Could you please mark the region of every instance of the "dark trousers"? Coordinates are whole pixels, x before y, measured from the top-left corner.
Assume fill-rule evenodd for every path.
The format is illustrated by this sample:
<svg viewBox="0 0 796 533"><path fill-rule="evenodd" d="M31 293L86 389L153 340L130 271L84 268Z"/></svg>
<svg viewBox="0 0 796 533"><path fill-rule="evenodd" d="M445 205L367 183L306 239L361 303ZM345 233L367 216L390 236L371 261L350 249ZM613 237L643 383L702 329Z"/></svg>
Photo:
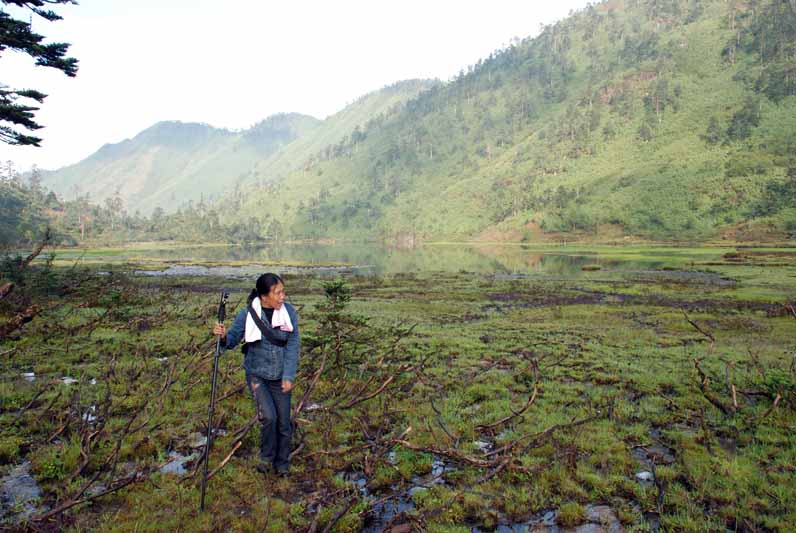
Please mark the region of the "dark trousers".
<svg viewBox="0 0 796 533"><path fill-rule="evenodd" d="M283 393L281 389L281 380L266 380L247 373L246 379L249 389L255 401L258 419L261 424L260 458L263 462L272 463L277 470L288 470L291 447L292 424L290 419L291 409L291 392Z"/></svg>

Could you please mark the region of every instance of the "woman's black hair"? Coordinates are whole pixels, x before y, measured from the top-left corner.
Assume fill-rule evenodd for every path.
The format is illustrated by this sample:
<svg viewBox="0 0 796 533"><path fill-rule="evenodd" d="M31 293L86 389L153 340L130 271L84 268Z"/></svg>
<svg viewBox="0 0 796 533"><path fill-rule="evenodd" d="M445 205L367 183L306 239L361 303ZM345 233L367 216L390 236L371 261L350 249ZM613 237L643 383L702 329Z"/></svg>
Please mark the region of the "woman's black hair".
<svg viewBox="0 0 796 533"><path fill-rule="evenodd" d="M279 275L272 273L265 273L258 277L255 288L250 292L248 299L249 304L256 298L263 295L268 295L273 287L279 284L285 284Z"/></svg>

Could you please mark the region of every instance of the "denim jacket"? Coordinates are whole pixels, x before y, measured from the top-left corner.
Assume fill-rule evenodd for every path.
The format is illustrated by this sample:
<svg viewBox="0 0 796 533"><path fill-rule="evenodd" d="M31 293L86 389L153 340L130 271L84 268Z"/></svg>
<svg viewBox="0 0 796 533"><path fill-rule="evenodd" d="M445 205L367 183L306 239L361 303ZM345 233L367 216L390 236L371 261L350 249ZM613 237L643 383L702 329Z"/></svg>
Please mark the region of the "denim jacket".
<svg viewBox="0 0 796 533"><path fill-rule="evenodd" d="M300 340L297 313L291 304L285 302L284 305L290 317L294 330L287 334L287 346L281 347L273 344L264 339L258 342L249 344L244 359L244 368L247 374L251 374L266 380L282 380L294 382L297 370L300 347ZM234 348L245 336L245 326L248 310L245 306L237 315L231 327L227 332L225 348L229 349ZM261 316L267 327L271 327L263 309Z"/></svg>

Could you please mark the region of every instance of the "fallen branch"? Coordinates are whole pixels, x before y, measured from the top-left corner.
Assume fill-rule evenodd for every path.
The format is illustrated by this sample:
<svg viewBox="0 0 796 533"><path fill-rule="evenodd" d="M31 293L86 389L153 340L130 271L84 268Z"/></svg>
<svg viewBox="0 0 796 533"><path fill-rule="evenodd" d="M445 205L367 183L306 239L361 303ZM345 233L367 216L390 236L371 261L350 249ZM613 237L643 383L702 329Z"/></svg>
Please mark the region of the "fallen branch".
<svg viewBox="0 0 796 533"><path fill-rule="evenodd" d="M415 445L405 440L396 439L395 443L414 451L429 453L444 457L462 464L467 464L479 468L489 468L498 466L502 462L503 458L496 460L484 460L468 456L454 449L448 449L435 447Z"/></svg>
<svg viewBox="0 0 796 533"><path fill-rule="evenodd" d="M782 398L780 394L777 394L772 405L763 413L758 417L754 418L749 422L755 424L759 423L766 418L775 410L779 403Z"/></svg>
<svg viewBox="0 0 796 533"><path fill-rule="evenodd" d="M700 376L700 389L704 397L713 405L720 410L727 416L731 416L735 414L736 410L734 406L727 406L709 390L709 379L701 368L699 359L694 357L694 364Z"/></svg>
<svg viewBox="0 0 796 533"><path fill-rule="evenodd" d="M496 455L503 452L511 449L519 443L527 439L530 439L528 444L523 448L523 453L534 447L538 447L538 443L554 432L563 429L568 429L580 426L598 419L599 415L594 416L578 420L565 424L555 424L540 432L526 434L505 445L486 454L488 456Z"/></svg>
<svg viewBox="0 0 796 533"><path fill-rule="evenodd" d="M705 330L696 323L692 321L685 310L682 310L683 314L687 322L695 329L704 336L708 338L711 342L711 347L715 342L715 338L712 333Z"/></svg>
<svg viewBox="0 0 796 533"><path fill-rule="evenodd" d="M534 387L532 393L523 408L518 411L514 411L509 405L509 410L513 413L493 423L489 424L476 426L476 429L482 431L491 430L520 416L527 411L536 400L538 393L539 371L539 366L536 360L532 360L531 363L534 375Z"/></svg>
<svg viewBox="0 0 796 533"><path fill-rule="evenodd" d="M257 421L257 417L258 416L254 415L247 424L233 434L234 441L242 440L251 429Z"/></svg>
<svg viewBox="0 0 796 533"><path fill-rule="evenodd" d="M355 446L341 447L335 448L331 450L318 450L310 453L305 457L330 456L340 457L349 455L353 452L357 452L363 450L370 449L373 445L369 443Z"/></svg>
<svg viewBox="0 0 796 533"><path fill-rule="evenodd" d="M454 438L453 436L445 425L442 419L442 414L435 405L433 399L432 399L430 403L432 408L436 415L436 419L438 424L448 437L451 443L454 443L454 446L458 446L459 438Z"/></svg>
<svg viewBox="0 0 796 533"><path fill-rule="evenodd" d="M49 443L56 439L59 436L65 431L68 426L68 419L67 422L63 423L53 434L46 439L46 442Z"/></svg>
<svg viewBox="0 0 796 533"><path fill-rule="evenodd" d="M4 324L0 325L0 340L4 339L30 321L42 311L41 307L35 304L32 304L23 311Z"/></svg>
<svg viewBox="0 0 796 533"><path fill-rule="evenodd" d="M356 405L369 400L375 397L381 393L399 376L406 373L414 372L423 367L427 359L426 358L416 364L411 366L407 365L403 365L398 368L393 375L389 377L374 391L364 396L360 395L365 391L367 384L360 389L349 402L344 405L337 407L337 409L344 410L349 409ZM370 383L373 378L367 382ZM381 362L380 360L379 367Z"/></svg>
<svg viewBox="0 0 796 533"><path fill-rule="evenodd" d="M209 480L225 466L229 461L242 444L242 440L238 440L234 445L231 450L225 458L221 462L221 463L217 466L208 474L207 479Z"/></svg>
<svg viewBox="0 0 796 533"><path fill-rule="evenodd" d="M300 413L307 400L317 384L320 377L323 373L325 368L327 357L326 350L323 350L323 354L321 362L318 369L315 373L309 385L302 396L295 409L293 414L294 418Z"/></svg>
<svg viewBox="0 0 796 533"><path fill-rule="evenodd" d="M42 394L43 394L50 389L45 386L38 393L34 395L33 399L15 414L16 418L20 417L40 398Z"/></svg>
<svg viewBox="0 0 796 533"><path fill-rule="evenodd" d="M252 428L258 420L256 415L254 415L245 426L233 433L233 442L232 449L222 462L208 475L208 479L214 475L224 467L240 447L244 438ZM203 464L204 454L208 453L207 446L204 446L203 453L199 458L193 471L182 479L181 482L183 482L194 477L199 472L199 467Z"/></svg>
<svg viewBox="0 0 796 533"><path fill-rule="evenodd" d="M13 290L15 286L13 282L8 282L0 286L0 299L3 299L10 294Z"/></svg>
<svg viewBox="0 0 796 533"><path fill-rule="evenodd" d="M118 484L94 495L68 501L44 514L32 517L30 521L38 522L43 521L51 517L61 513L77 505L89 502L106 495L117 491L133 483L147 478L143 471L137 471L131 475L118 481Z"/></svg>
<svg viewBox="0 0 796 533"><path fill-rule="evenodd" d="M243 391L245 390L246 386L247 385L243 384L233 389L216 400L216 403L220 402Z"/></svg>
<svg viewBox="0 0 796 533"><path fill-rule="evenodd" d="M501 364L508 364L505 358L501 358L490 362L485 366L479 366L465 376L464 377L464 382L469 382L477 377L486 373Z"/></svg>
<svg viewBox="0 0 796 533"><path fill-rule="evenodd" d="M23 269L27 268L32 261L40 254L43 249L50 241L52 237L51 229L47 227L42 241L38 244L31 254L24 259L20 265L20 268Z"/></svg>
<svg viewBox="0 0 796 533"><path fill-rule="evenodd" d="M326 526L323 530L323 533L329 533L336 524L355 504L359 502L359 498L354 497L349 499L345 506L339 511L335 515L332 519Z"/></svg>
<svg viewBox="0 0 796 533"><path fill-rule="evenodd" d="M726 383L728 391L732 398L733 408L737 411L739 407L737 399L737 390L735 386L732 382L732 372L734 365L728 362L725 366L725 371Z"/></svg>
<svg viewBox="0 0 796 533"><path fill-rule="evenodd" d="M537 397L538 389L535 385L534 389L528 400L521 410L515 412L509 406L509 410L513 413L491 424L481 425L476 426L476 430L483 431L492 430L497 427L512 420L526 412L535 401Z"/></svg>

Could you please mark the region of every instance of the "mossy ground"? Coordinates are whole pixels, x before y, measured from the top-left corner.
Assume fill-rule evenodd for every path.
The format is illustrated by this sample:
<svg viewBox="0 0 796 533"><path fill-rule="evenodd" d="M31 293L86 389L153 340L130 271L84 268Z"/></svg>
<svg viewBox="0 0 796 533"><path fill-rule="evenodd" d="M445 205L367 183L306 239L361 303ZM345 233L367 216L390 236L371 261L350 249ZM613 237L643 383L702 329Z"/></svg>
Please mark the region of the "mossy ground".
<svg viewBox="0 0 796 533"><path fill-rule="evenodd" d="M690 266L693 276L666 269L635 274L595 270L574 280L491 276L461 272L347 278L353 294L345 313L367 317L374 327L418 324L401 343L406 360L429 358L421 374L398 378L386 392L332 417L306 410L296 418L305 444L294 459L291 478L266 477L256 471L258 434L250 431L229 463L209 482L207 513L198 513L199 479L158 473L44 523L71 530L302 530L331 524L339 531L356 531L374 522L359 491L340 474L363 475L370 497L379 498L404 489L433 472L436 455L395 444L391 461L373 461L368 435L399 435L411 426L405 441L416 447L452 450L472 458L486 458L482 445L492 449L561 424L517 456L520 465L535 469L533 474L507 469L488 478L489 470L446 458L445 482L412 493L408 514L415 526L444 532L526 522L545 510L558 509L560 526L582 523L587 505L608 504L628 530L645 531L656 521L670 531L791 530L796 526L796 318L788 308L796 295L796 263L791 255L770 254ZM213 342L209 332L221 286L231 288L230 313L239 308L251 283L213 278L135 279L114 271L97 277L71 296L45 298L48 310L0 346L2 357L0 461L10 466L27 458L51 508L63 501L102 467L126 421L144 396L156 397L139 415L145 428L122 441L116 474L166 462L170 451L189 453L188 438L206 424ZM215 422L228 433L216 439L210 468L229 453L234 431L250 421L255 409L246 391L233 393L244 381L240 353L235 350L221 358L220 396ZM322 280L309 276L287 276L288 297L299 309L302 332L311 347L324 313ZM109 393L114 400L101 416L107 426L82 473L72 476L81 463L81 421L92 405L103 405ZM321 380L308 400L328 407L347 385L340 380ZM318 350L305 350L293 404L301 397L318 362ZM480 430L524 406L536 382L539 396L525 413L493 429ZM706 393L732 412L724 413L702 393L695 357L708 377ZM655 482L640 482L636 472L654 470ZM715 338L714 342L687 322L686 317ZM34 383L20 378L22 372L35 372ZM737 409L732 405L731 384L737 389ZM61 382L65 375L80 380L70 386ZM361 383L353 370L348 383ZM572 420L590 420L570 428ZM155 396L172 379L166 393Z"/></svg>

